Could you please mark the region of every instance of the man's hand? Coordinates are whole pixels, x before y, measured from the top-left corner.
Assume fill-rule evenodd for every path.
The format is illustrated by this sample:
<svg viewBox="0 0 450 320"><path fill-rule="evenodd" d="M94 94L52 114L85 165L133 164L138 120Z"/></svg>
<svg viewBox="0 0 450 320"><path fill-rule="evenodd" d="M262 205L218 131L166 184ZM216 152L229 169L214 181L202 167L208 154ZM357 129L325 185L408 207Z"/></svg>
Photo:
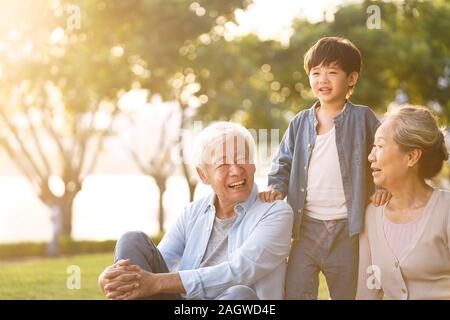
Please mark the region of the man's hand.
<svg viewBox="0 0 450 320"><path fill-rule="evenodd" d="M138 285L124 295L123 296L119 296L115 299L123 299L128 300L146 298L150 297L157 294L161 292L161 288L159 280L161 274L157 274L143 270L141 272L141 278Z"/></svg>
<svg viewBox="0 0 450 320"><path fill-rule="evenodd" d="M131 290L135 289L140 285L139 282L142 276L142 271L140 267L133 265L129 265L130 261L128 260L120 260L114 264L106 268L104 272L99 276L99 285L102 290L108 298L125 298L127 294L131 294Z"/></svg>
<svg viewBox="0 0 450 320"><path fill-rule="evenodd" d="M371 202L376 206L384 205L385 203L389 201L392 197L391 193L385 190L377 190L370 198Z"/></svg>
<svg viewBox="0 0 450 320"><path fill-rule="evenodd" d="M266 202L272 202L276 200L283 200L284 196L285 197L280 191L272 189L270 189L264 192L260 192L259 195L261 201Z"/></svg>

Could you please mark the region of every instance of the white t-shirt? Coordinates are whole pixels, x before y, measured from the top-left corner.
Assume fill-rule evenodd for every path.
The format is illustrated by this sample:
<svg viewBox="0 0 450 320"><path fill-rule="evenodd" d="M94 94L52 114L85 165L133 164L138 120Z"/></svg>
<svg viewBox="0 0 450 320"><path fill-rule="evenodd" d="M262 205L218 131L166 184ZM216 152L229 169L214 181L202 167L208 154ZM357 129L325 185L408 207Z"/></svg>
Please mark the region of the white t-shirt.
<svg viewBox="0 0 450 320"><path fill-rule="evenodd" d="M313 149L308 170L306 199L305 208L305 214L315 219L322 220L334 220L347 218L347 209L339 161L336 144L335 126L326 133L321 135L317 135L316 142Z"/></svg>

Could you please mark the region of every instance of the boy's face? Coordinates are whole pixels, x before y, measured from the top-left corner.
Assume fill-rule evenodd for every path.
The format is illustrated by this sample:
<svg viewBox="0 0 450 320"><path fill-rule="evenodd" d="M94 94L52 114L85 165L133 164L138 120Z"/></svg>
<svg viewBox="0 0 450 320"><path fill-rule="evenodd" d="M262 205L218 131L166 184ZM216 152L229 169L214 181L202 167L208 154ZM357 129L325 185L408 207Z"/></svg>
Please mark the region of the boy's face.
<svg viewBox="0 0 450 320"><path fill-rule="evenodd" d="M358 72L353 72L347 75L346 72L335 62L325 66L322 64L314 67L310 70L309 77L309 82L314 94L320 101L321 105L329 104L344 103L350 88L355 85L358 78Z"/></svg>

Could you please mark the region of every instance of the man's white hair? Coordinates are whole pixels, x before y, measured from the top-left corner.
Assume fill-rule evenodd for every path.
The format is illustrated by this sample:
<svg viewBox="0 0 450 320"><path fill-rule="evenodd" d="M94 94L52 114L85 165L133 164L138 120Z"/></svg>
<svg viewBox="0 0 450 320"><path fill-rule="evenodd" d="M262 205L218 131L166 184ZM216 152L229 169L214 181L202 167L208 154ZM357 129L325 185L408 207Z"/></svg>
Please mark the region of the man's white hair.
<svg viewBox="0 0 450 320"><path fill-rule="evenodd" d="M248 163L253 164L255 163L255 152L256 148L254 139L251 133L244 127L236 123L224 121L216 122L203 129L196 137L194 147L194 157L195 165L204 169L206 164L211 164L211 152L215 150L222 150L223 143L231 140L237 143L238 148L243 147L248 153ZM229 159L228 157L230 150L227 148L225 156Z"/></svg>

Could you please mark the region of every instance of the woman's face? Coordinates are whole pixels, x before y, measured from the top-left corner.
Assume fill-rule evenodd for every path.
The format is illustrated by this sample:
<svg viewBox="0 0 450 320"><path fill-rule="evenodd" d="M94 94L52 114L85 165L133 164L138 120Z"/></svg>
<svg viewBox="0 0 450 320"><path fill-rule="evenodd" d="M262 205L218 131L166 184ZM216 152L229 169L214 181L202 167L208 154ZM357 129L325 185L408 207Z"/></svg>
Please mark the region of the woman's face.
<svg viewBox="0 0 450 320"><path fill-rule="evenodd" d="M389 190L400 188L404 182L404 179L408 173L409 158L408 153L401 151L399 145L393 140L393 132L394 130L392 121L388 120L381 124L381 125L376 132L373 147L368 159L371 164L373 179L375 184Z"/></svg>

